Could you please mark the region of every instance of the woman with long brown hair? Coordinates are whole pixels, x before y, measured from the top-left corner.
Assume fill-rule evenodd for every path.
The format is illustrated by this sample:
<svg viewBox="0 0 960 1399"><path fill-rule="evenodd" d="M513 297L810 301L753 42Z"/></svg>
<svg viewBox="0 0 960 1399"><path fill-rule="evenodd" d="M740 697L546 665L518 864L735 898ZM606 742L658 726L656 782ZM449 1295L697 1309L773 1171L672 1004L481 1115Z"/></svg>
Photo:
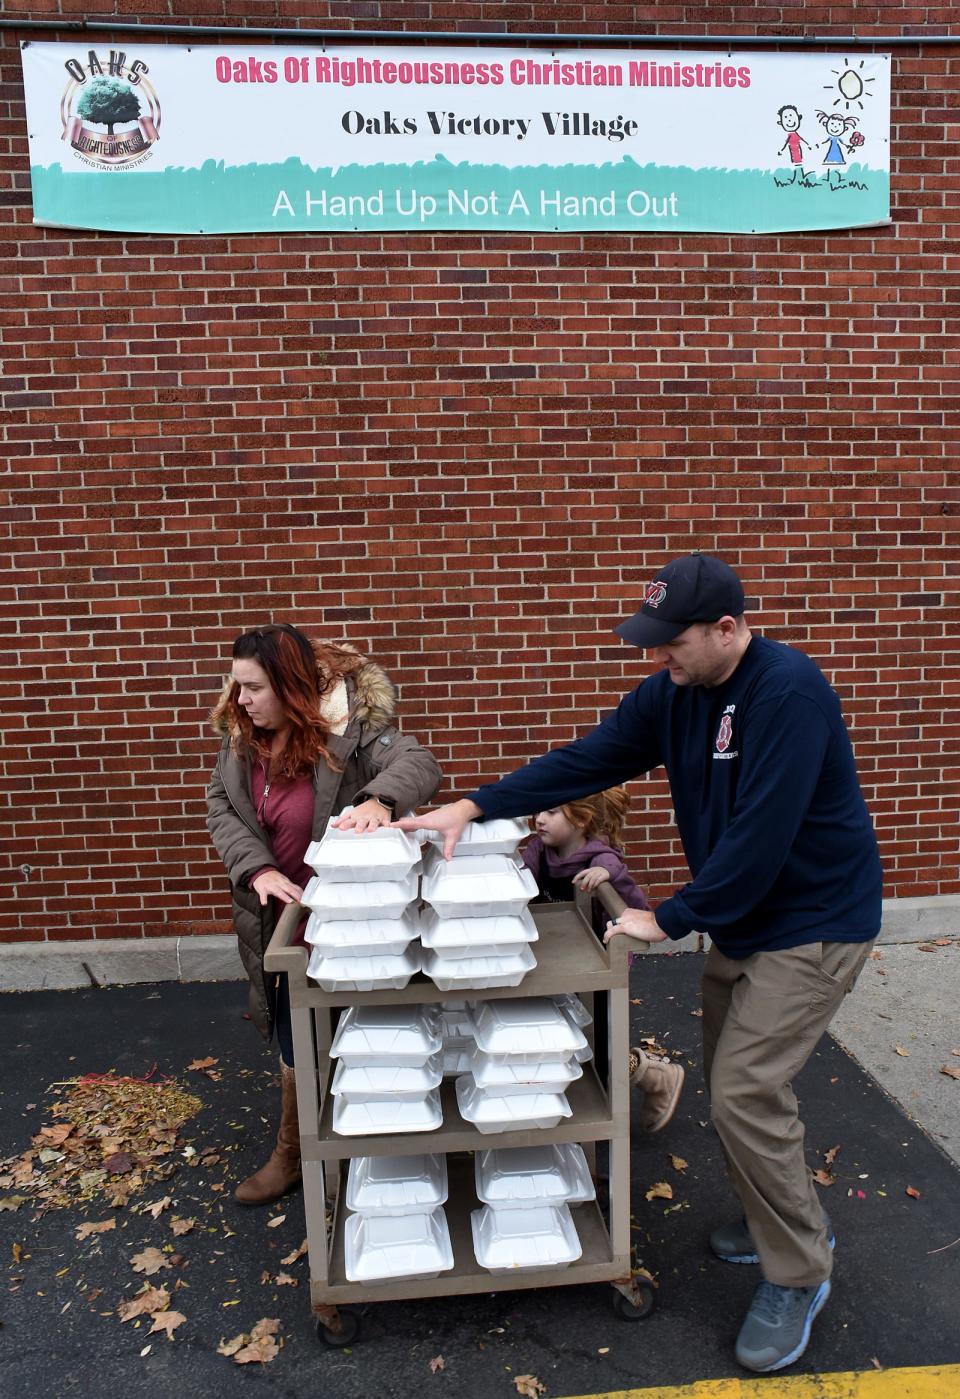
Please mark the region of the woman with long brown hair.
<svg viewBox="0 0 960 1399"><path fill-rule="evenodd" d="M440 768L432 755L394 727L395 689L383 669L346 646L313 642L290 624L272 624L242 633L233 644L231 673L211 719L224 738L207 793L208 828L231 881L234 924L250 986L250 1016L267 1039L276 1033L281 1053L281 1122L276 1147L265 1165L237 1187L234 1198L241 1204L267 1204L296 1186L301 1178L289 997L285 976L266 978L263 957L282 905L298 899L312 872L303 862L310 841L321 838L330 817L352 805L351 825L360 833L373 830L432 798L440 782Z"/></svg>

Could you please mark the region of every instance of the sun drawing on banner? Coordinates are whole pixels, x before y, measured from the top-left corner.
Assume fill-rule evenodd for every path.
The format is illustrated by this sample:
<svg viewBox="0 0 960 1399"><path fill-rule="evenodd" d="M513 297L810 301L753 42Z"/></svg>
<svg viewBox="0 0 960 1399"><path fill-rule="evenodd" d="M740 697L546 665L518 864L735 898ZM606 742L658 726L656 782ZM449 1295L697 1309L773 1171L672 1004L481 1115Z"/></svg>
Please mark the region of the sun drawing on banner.
<svg viewBox="0 0 960 1399"><path fill-rule="evenodd" d="M874 96L866 86L876 81L874 77L864 78L859 70L863 69L865 60L861 60L856 67L851 67L849 58L844 58L844 70L831 70L837 78L836 84L824 84L825 90L837 93L832 105L836 107L843 103L846 111L850 110L851 105L857 105L860 110L864 109L863 99Z"/></svg>

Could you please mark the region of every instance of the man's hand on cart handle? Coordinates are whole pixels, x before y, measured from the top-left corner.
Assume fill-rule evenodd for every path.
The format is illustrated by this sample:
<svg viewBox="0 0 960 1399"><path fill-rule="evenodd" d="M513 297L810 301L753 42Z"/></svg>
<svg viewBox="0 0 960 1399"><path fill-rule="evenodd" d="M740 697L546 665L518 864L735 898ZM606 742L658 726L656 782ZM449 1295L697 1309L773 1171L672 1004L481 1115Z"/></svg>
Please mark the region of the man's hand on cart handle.
<svg viewBox="0 0 960 1399"><path fill-rule="evenodd" d="M270 869L260 874L252 883L252 887L258 895L261 905L265 906L271 896L286 904L300 900L303 891L278 870Z"/></svg>
<svg viewBox="0 0 960 1399"><path fill-rule="evenodd" d="M654 914L648 911L634 908L626 908L615 921L609 922L604 934L604 943L609 942L612 937L618 934L623 934L643 942L652 943L666 940L668 935L657 925Z"/></svg>
<svg viewBox="0 0 960 1399"><path fill-rule="evenodd" d="M444 836L443 853L445 860L451 859L455 848L469 822L482 815L482 809L475 803L468 799L460 799L435 809L418 817L405 817L390 824L400 829L409 832L423 829L438 832Z"/></svg>

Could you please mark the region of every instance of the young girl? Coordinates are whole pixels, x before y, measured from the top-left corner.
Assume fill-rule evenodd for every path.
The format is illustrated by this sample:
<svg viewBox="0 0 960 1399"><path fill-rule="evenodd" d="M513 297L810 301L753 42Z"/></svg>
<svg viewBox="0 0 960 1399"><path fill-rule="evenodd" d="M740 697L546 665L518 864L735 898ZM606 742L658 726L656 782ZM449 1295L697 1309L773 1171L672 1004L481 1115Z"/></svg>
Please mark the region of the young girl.
<svg viewBox="0 0 960 1399"><path fill-rule="evenodd" d="M620 844L629 798L624 789L618 787L538 813L534 819L535 834L521 852L524 863L533 872L540 892L538 901L573 901L576 889L591 893L601 884L609 881L628 906L649 910L650 904L625 865ZM656 1132L666 1125L675 1111L684 1078L682 1065L648 1058L639 1046L630 1050L630 1082L645 1094L638 1121L647 1131ZM593 925L596 935L602 940L608 917L600 902L592 899ZM605 1017L598 1016L595 1031L600 1044L606 1037Z"/></svg>

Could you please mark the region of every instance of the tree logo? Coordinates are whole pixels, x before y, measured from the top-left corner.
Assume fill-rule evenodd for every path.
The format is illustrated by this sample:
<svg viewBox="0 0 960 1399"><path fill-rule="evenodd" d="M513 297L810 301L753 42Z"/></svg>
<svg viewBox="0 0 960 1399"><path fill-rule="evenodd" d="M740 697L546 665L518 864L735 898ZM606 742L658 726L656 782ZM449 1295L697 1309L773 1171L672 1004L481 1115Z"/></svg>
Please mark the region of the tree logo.
<svg viewBox="0 0 960 1399"><path fill-rule="evenodd" d="M112 49L105 58L90 50L85 64L75 57L66 61L68 81L61 100L63 137L84 163L104 170L120 170L138 165L148 158L152 147L159 138L161 115L156 93L147 77L149 67L139 59L128 62L125 52Z"/></svg>

